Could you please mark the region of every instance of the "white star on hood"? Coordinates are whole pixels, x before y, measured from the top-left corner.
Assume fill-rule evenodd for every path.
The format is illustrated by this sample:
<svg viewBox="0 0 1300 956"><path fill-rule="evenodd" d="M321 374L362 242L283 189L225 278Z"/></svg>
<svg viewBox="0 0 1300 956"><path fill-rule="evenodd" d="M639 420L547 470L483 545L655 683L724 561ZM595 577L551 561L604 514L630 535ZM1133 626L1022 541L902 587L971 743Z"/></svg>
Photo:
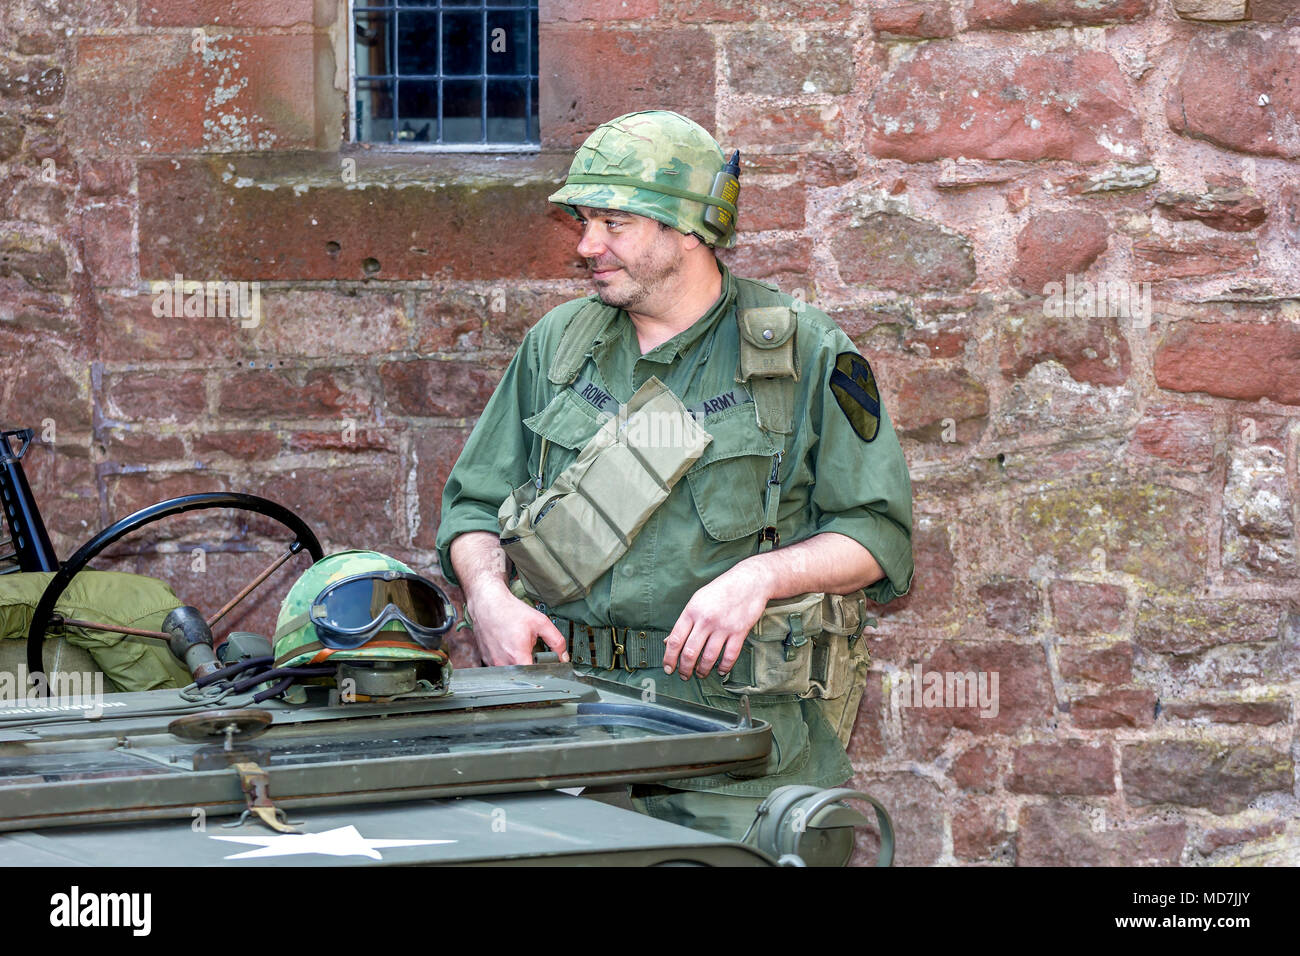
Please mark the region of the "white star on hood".
<svg viewBox="0 0 1300 956"><path fill-rule="evenodd" d="M225 857L225 859L246 859L306 854L318 854L334 856L364 856L377 860L383 859L378 849L397 847L435 845L458 842L454 840L405 840L364 838L354 826L350 825L318 833L290 834L251 837L231 836L212 836L217 840L258 846L259 849L241 852Z"/></svg>

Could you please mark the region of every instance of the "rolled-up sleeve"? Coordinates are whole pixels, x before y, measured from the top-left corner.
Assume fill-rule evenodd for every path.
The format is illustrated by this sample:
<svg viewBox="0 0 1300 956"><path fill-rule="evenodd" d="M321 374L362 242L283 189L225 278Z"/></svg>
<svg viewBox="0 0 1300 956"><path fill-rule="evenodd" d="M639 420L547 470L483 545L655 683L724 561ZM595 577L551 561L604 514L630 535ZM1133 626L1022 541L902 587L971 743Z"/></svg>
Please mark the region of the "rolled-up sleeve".
<svg viewBox="0 0 1300 956"><path fill-rule="evenodd" d="M812 501L818 532L836 532L859 542L876 558L886 576L865 590L869 599L883 604L908 592L913 575L911 483L904 455L881 396L876 434L869 441L860 436L830 388L837 354L856 350L845 334L836 329L823 340L822 360L816 369L821 378L819 393L812 398L810 411L820 433L815 451L815 479Z"/></svg>
<svg viewBox="0 0 1300 956"><path fill-rule="evenodd" d="M476 423L444 487L441 506L441 517L435 542L443 576L451 583L459 586L450 558L450 545L458 535L473 531L499 532L498 513L501 504L513 490L527 480L532 437L522 420L531 415L538 368L536 335L529 331Z"/></svg>

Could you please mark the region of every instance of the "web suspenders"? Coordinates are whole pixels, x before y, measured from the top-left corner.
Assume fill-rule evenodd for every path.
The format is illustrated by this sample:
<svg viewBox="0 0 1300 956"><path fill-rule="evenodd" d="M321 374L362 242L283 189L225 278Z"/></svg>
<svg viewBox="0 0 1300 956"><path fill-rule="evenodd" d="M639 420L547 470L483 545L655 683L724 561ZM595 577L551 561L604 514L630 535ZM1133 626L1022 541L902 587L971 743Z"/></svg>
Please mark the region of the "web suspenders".
<svg viewBox="0 0 1300 956"><path fill-rule="evenodd" d="M749 389L754 401L758 426L776 446L764 495L764 525L759 534L758 550L761 554L780 544L776 525L780 496L779 470L784 456L785 441L792 429L795 389L800 374L796 353L797 312L784 302L774 287L737 277L736 309L740 335L739 358L735 381ZM600 301L597 296L589 296L587 303L577 310L564 329L547 378L553 385L566 387L575 381L589 354L596 336L619 310Z"/></svg>
<svg viewBox="0 0 1300 956"><path fill-rule="evenodd" d="M764 525L759 533L758 552L763 553L779 546L780 539L776 524L781 491L779 471L784 455L785 440L792 430L795 391L794 386L799 377L799 365L795 354L797 315L791 307L783 303L775 289L754 282L738 279L736 308L740 334L740 352L736 381L748 387L754 398L758 425L776 445L771 471L764 495Z"/></svg>
<svg viewBox="0 0 1300 956"><path fill-rule="evenodd" d="M606 305L595 295L588 297L586 304L579 308L568 322L562 334L547 378L552 384L563 387L570 385L576 378L593 346L597 334L619 310L612 306Z"/></svg>

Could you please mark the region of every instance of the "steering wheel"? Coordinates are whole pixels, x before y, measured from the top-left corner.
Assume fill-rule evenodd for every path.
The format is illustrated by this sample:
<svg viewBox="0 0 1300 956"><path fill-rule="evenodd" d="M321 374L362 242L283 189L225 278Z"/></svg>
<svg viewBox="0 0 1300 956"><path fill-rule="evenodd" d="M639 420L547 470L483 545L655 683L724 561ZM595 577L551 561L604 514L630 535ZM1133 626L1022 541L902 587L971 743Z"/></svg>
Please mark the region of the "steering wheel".
<svg viewBox="0 0 1300 956"><path fill-rule="evenodd" d="M293 555L305 549L315 563L324 556L318 538L299 516L278 503L253 495L223 492L212 492L181 496L163 501L142 509L116 522L93 537L64 562L47 586L34 610L27 639L27 656L29 673L44 673L42 650L46 631L53 619L55 605L77 573L106 548L124 536L158 520L188 511L228 508L253 512L274 519L296 535L288 550L207 621L209 626L214 624ZM78 626L88 626L167 640L167 634L71 620L61 622Z"/></svg>

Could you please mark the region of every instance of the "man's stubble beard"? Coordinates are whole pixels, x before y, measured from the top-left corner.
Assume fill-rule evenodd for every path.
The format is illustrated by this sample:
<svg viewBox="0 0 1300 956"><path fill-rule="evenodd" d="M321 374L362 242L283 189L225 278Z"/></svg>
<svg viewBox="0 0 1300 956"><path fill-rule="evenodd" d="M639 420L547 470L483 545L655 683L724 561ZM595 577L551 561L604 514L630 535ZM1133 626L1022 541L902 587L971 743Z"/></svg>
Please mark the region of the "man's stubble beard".
<svg viewBox="0 0 1300 956"><path fill-rule="evenodd" d="M625 279L630 281L630 287L615 291L609 288L601 288L600 282L596 283L598 297L607 305L626 310L638 306L670 284L681 272L683 255L673 242L664 241L657 243L634 263L619 261ZM595 266L596 260L588 260L589 265Z"/></svg>

